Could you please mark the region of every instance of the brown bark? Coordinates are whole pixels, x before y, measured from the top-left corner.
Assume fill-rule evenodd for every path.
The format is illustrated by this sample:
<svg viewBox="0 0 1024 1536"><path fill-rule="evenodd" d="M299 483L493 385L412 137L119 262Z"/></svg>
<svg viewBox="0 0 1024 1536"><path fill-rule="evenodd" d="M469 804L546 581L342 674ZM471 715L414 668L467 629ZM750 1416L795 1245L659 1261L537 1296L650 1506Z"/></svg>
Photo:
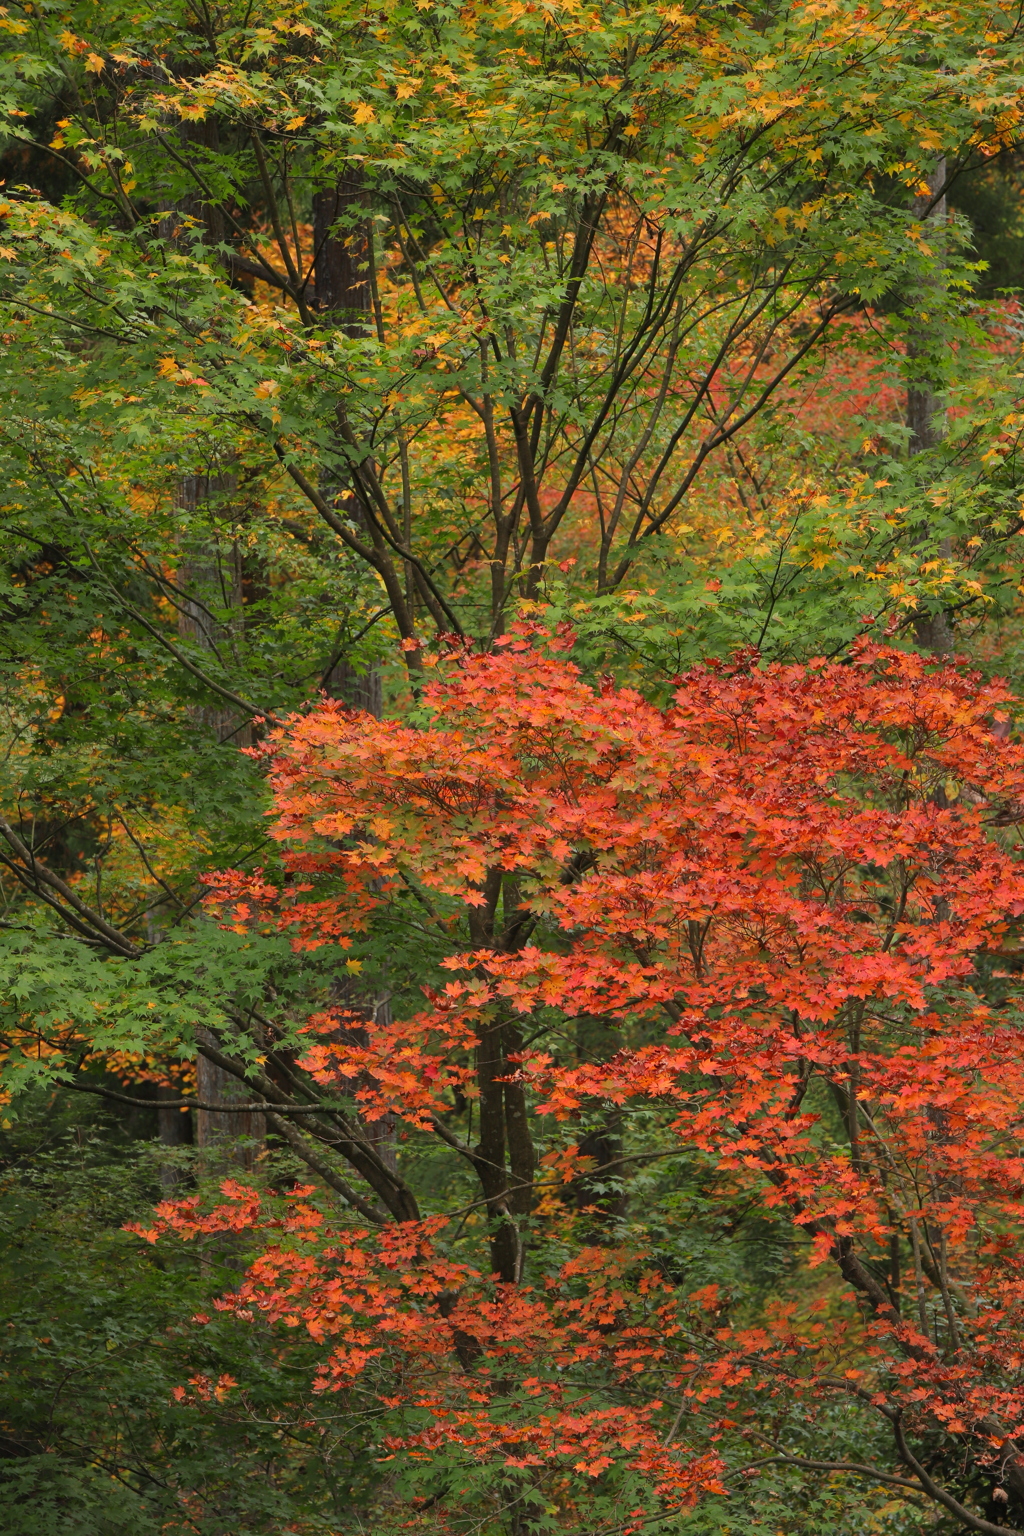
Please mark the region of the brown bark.
<svg viewBox="0 0 1024 1536"><path fill-rule="evenodd" d="M192 523L205 525L202 536L189 547L184 545L176 574L176 585L180 591L178 623L179 635L214 655L231 644L232 630L241 628L243 621L244 581L243 558L236 540L221 548L211 526L218 499L230 494L234 486L233 476L191 474L183 477L178 488L178 504ZM239 712L219 704L194 705L189 714L194 722L210 730L221 743L230 739L239 748L252 745L252 726ZM217 621L213 614L226 608L233 612L227 623Z"/></svg>
<svg viewBox="0 0 1024 1536"><path fill-rule="evenodd" d="M357 179L350 176L341 178L333 187L315 192L313 200L315 294L317 308L348 334L355 337L365 336L372 326L372 305L370 264L372 256L362 190Z"/></svg>
<svg viewBox="0 0 1024 1536"><path fill-rule="evenodd" d="M373 665L360 670L343 658L331 669L324 682L324 690L329 697L344 703L350 708L366 712L378 719L383 717L383 677L380 665Z"/></svg>
<svg viewBox="0 0 1024 1536"><path fill-rule="evenodd" d="M479 1095L479 1136L474 1152L474 1160L491 1224L490 1250L493 1271L506 1283L518 1283L522 1270L522 1245L513 1212L513 1203L506 1164L506 1132L504 1078L508 1071L502 1047L502 1025L497 1022L481 1032L477 1049L477 1079Z"/></svg>
<svg viewBox="0 0 1024 1536"><path fill-rule="evenodd" d="M508 1059L522 1051L523 1043L520 1031L510 1022L503 1030L504 1086L504 1106L505 1128L508 1144L510 1175L509 1209L515 1214L528 1215L532 1207L535 1152L529 1126L528 1110L524 1085L516 1079L517 1063Z"/></svg>
<svg viewBox="0 0 1024 1536"><path fill-rule="evenodd" d="M934 449L944 436L944 417L940 406L936 379L918 374L908 385L906 400L906 416L909 433L909 454L913 456ZM929 191L914 201L914 216L929 225L929 243L935 248L940 248L947 211L945 192L946 161L940 158L934 171L927 179ZM919 615L913 624L919 646L937 655L949 654L954 648L953 636L948 614L940 612ZM907 358L912 364L928 357L934 350L934 339L929 335L936 319L925 310L919 327L911 326L907 340ZM918 302L927 307L926 292ZM943 554L949 556L948 546L944 540Z"/></svg>
<svg viewBox="0 0 1024 1536"><path fill-rule="evenodd" d="M231 625L243 623L243 575L240 551L232 540L225 556L214 537L209 504L233 489L232 477L191 474L179 482L179 503L192 525L202 529L202 535L183 551L174 583L180 592L178 626L180 636L212 654L220 653L231 644ZM205 1173L252 1172L266 1136L266 1124L264 1115L198 1110L196 1130L200 1169ZM219 704L196 704L189 711L193 723L213 733L220 743L230 741L239 748L252 744L252 726L239 712ZM226 1103L247 1098L247 1087L200 1054L197 1061L198 1098L209 1103ZM214 616L226 608L238 615L225 625ZM217 1044L212 1035L203 1034L204 1043Z"/></svg>
<svg viewBox="0 0 1024 1536"><path fill-rule="evenodd" d="M339 329L356 338L367 335L372 327L371 249L363 195L357 178L341 178L336 185L313 194L315 295L317 309ZM380 667L358 669L344 656L333 666L324 683L328 696L380 718L383 713L383 682ZM355 495L343 496L341 510L364 531L368 531L367 513Z"/></svg>
<svg viewBox="0 0 1024 1536"><path fill-rule="evenodd" d="M913 380L907 388L907 423L910 433L909 451L912 456L934 447L942 439L944 423L939 405L935 380L925 377ZM947 204L944 190L946 178L946 161L941 157L934 171L926 180L930 191L914 200L914 216L929 226L927 242L935 248L941 247L942 231L947 219ZM933 316L923 320L921 329L911 328L907 343L907 358L915 360L928 355L934 348L929 345L928 328L936 323Z"/></svg>
<svg viewBox="0 0 1024 1536"><path fill-rule="evenodd" d="M200 1170L207 1175L243 1171L250 1174L254 1171L266 1138L266 1119L263 1113L208 1110L197 1110L197 1136ZM197 1096L202 1101L215 1104L244 1103L251 1100L252 1090L248 1085L200 1053L197 1059ZM217 1042L210 1031L200 1031L200 1043L216 1046Z"/></svg>
<svg viewBox="0 0 1024 1536"><path fill-rule="evenodd" d="M176 1106L171 1108L164 1100L176 1100L179 1096L178 1090L170 1086L159 1086L156 1091L158 1132L161 1145L168 1147L177 1147L188 1144L191 1139L188 1114ZM160 1185L165 1198L173 1198L177 1190L178 1180L175 1170L172 1166L166 1165L160 1167Z"/></svg>
<svg viewBox="0 0 1024 1536"><path fill-rule="evenodd" d="M303 1116L301 1123L307 1140L310 1135L337 1150L371 1187L397 1221L420 1220L415 1197L400 1175L384 1166L379 1155L357 1126L338 1110L333 1109L315 1117ZM244 1085L246 1092L258 1091L265 1101L280 1106L280 1117L287 1116L291 1096L262 1070L246 1070L240 1063L223 1053L219 1047L203 1040L200 1047L202 1054ZM316 1094L307 1090L299 1093L300 1102L316 1098Z"/></svg>
<svg viewBox="0 0 1024 1536"><path fill-rule="evenodd" d="M211 199L204 197L198 182L190 192L164 205L158 228L161 237L171 243L181 239L191 224L200 227L204 243L217 246L225 241L228 231L227 222L222 209ZM202 150L218 151L219 147L219 131L216 119L210 115L200 121L180 123L176 129L183 157L190 165L198 158L201 165Z"/></svg>

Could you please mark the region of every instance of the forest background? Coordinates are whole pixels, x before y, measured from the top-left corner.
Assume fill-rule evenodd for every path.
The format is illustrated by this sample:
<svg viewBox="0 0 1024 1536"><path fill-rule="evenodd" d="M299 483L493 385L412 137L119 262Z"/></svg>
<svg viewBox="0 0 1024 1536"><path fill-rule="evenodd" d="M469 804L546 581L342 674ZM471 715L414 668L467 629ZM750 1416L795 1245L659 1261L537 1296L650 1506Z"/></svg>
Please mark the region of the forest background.
<svg viewBox="0 0 1024 1536"><path fill-rule="evenodd" d="M0 1506L9 1536L387 1532L915 1533L1024 1527L1020 978L1021 634L1022 14L1002 4L484 4L17 0L2 10L0 201L2 548L0 1311Z"/></svg>

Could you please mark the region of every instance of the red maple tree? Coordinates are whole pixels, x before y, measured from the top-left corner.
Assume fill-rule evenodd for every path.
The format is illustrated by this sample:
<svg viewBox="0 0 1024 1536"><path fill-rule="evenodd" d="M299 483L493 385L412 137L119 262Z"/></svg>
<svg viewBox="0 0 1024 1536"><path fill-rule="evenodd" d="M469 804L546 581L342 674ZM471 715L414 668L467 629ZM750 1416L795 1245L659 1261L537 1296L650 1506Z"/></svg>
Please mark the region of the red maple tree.
<svg viewBox="0 0 1024 1536"><path fill-rule="evenodd" d="M320 1386L343 1390L361 1378L403 1422L383 1453L512 1478L523 1520L538 1499L570 1523L598 1489L611 1500L587 1528L629 1529L771 1462L850 1472L935 1501L972 1530L1008 1531L973 1510L980 1479L1003 1509L1024 1500L1022 1051L1018 938L1024 903L1018 824L1024 813L1024 749L1007 734L1015 700L953 665L864 643L849 662L760 668L754 656L690 672L663 709L625 688L586 685L569 658L572 639L522 625L493 655L454 654L427 689L417 723L381 722L328 703L274 737L270 772L287 880L225 874L216 893L226 922L274 921L300 948L350 940L412 899L445 943L448 980L405 1017L353 1020L346 1007L327 1007L310 1021L305 1067L325 1090L356 1102L365 1128L386 1117L444 1150L477 1180L478 1194L454 1210L367 1162L371 1140L342 1150L356 1171L351 1215L326 1215L303 1188L283 1219L253 1191L225 1183L226 1204L204 1214L197 1201L161 1206L153 1231L262 1230L264 1249L224 1306L305 1327L325 1345ZM693 1291L658 1260L651 1230L664 1213L630 1205L628 1171L641 1143L632 1115L662 1156L695 1152L804 1235L809 1262L855 1298L844 1318L781 1305L742 1327L713 1288ZM803 1405L805 1430L822 1398L841 1400L886 1431L881 1451L862 1464L778 1432L779 1401ZM615 1153L598 1171L624 1182L614 1214L579 1124L593 1114L615 1117ZM579 1020L619 1032L610 1052L581 1050ZM422 1518L440 1522L460 1483L453 1474ZM468 1238L469 1211L487 1218Z"/></svg>

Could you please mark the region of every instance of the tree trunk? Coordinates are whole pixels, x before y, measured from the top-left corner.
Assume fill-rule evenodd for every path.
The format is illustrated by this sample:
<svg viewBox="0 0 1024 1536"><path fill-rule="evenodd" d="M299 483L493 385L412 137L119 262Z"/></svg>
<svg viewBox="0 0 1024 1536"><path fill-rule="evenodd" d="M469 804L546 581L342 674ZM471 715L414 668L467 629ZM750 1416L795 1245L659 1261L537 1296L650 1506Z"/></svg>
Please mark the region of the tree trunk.
<svg viewBox="0 0 1024 1536"><path fill-rule="evenodd" d="M944 436L944 418L939 402L938 381L924 371L911 377L906 395L906 418L909 431L909 454L913 456L934 449ZM914 201L914 216L931 226L929 242L935 250L941 250L943 228L948 214L945 193L946 163L943 156L927 180L929 191ZM951 653L954 647L952 630L948 614L940 611L918 616L914 622L916 640L922 648L939 655ZM927 288L917 301L923 311L920 326L911 326L907 339L907 359L912 364L925 360L934 353L933 329L937 319L929 306ZM944 541L941 550L942 555L949 555L948 541Z"/></svg>
<svg viewBox="0 0 1024 1536"><path fill-rule="evenodd" d="M233 539L225 549L218 544L212 525L217 500L234 490L234 476L193 474L182 477L178 491L178 502L194 526L202 522L207 526L191 546L183 545L175 581L180 593L178 625L179 634L215 656L232 643L232 631L243 623L243 574L241 550ZM194 722L212 732L221 743L230 740L239 748L252 745L252 726L234 709L217 704L192 706L189 713ZM232 616L226 623L217 621L216 612L230 609Z"/></svg>
<svg viewBox="0 0 1024 1536"><path fill-rule="evenodd" d="M242 556L236 541L231 541L227 560L215 530L216 501L232 491L235 479L227 474L196 471L181 476L176 499L189 524L175 576L179 604L178 627L180 636L216 656L230 643L233 620L226 625L214 616L226 609L237 612L240 623L243 606ZM265 1116L199 1109L196 1113L196 1136L202 1172L252 1171L266 1134ZM200 225L204 242L214 246L225 241L226 227L221 211L194 192L167 204L159 225L160 235L172 245L184 238L191 220ZM239 748L252 744L251 725L234 710L217 704L193 705L188 714L195 724L213 734L220 743L230 741ZM197 1093L201 1102L224 1104L251 1097L250 1089L199 1054L197 1061ZM217 122L213 117L180 126L179 133L187 156L197 149L217 150L219 143ZM217 1044L212 1035L206 1034L207 1043Z"/></svg>
<svg viewBox="0 0 1024 1536"><path fill-rule="evenodd" d="M227 233L227 223L218 205L205 202L197 186L194 190L175 200L168 200L162 208L158 231L161 237L171 243L178 241L193 222L201 228L204 244L217 245L224 243ZM219 150L219 131L216 119L210 115L200 121L185 122L178 124L177 133L185 159L191 160L197 150Z"/></svg>
<svg viewBox="0 0 1024 1536"><path fill-rule="evenodd" d="M352 337L366 336L372 326L371 260L370 235L361 186L353 175L338 180L334 187L316 192L313 199L315 296L317 309Z"/></svg>
<svg viewBox="0 0 1024 1536"><path fill-rule="evenodd" d="M174 1086L158 1086L156 1091L158 1132L161 1145L168 1147L177 1147L190 1144L191 1140L189 1113L162 1101L179 1099L180 1091ZM173 1199L177 1191L179 1181L175 1167L163 1164L160 1168L160 1184L164 1199Z"/></svg>
<svg viewBox="0 0 1024 1536"><path fill-rule="evenodd" d="M242 571L238 546L232 541L226 561L213 538L209 515L203 516L204 503L231 490L233 482L230 476L184 476L179 487L180 504L192 515L189 522L206 524L202 536L184 556L176 572L176 585L181 593L178 624L179 635L215 655L231 642L230 626L217 621L217 610L238 610L238 622L242 623ZM266 1134L264 1115L198 1109L196 1125L200 1170L209 1174L241 1170L251 1172ZM252 726L235 711L216 704L194 705L189 712L195 724L213 733L219 743L230 742L240 748L251 744ZM197 1090L200 1101L218 1104L249 1098L252 1092L232 1076L200 1055L197 1061ZM207 1043L217 1044L211 1034Z"/></svg>
<svg viewBox="0 0 1024 1536"><path fill-rule="evenodd" d="M911 379L907 392L907 424L910 434L909 451L912 456L935 447L943 436L944 421L939 405L935 379L926 377ZM947 216L947 204L944 190L946 178L946 160L941 157L934 171L926 180L930 191L914 201L914 216L929 226L929 242L936 251L941 251L943 229ZM920 329L911 328L907 341L907 358L912 361L927 357L935 348L930 342L936 316L927 314L928 299L926 291L921 297L926 310Z"/></svg>
<svg viewBox="0 0 1024 1536"><path fill-rule="evenodd" d="M316 192L313 197L315 300L322 317L352 337L363 337L372 329L371 247L362 189L356 177L342 177L333 187ZM323 681L326 694L353 709L364 711L379 719L383 717L383 676L378 664L361 669L342 656ZM369 998L350 977L337 981L335 995L355 1012L386 1027L391 1023L391 1007L388 998ZM360 1130L389 1169L397 1168L396 1121L391 1114L373 1122L358 1116ZM337 499L346 515L365 528L368 520L357 496L347 492ZM359 1035L359 1025L352 1025L351 1034Z"/></svg>
<svg viewBox="0 0 1024 1536"><path fill-rule="evenodd" d="M368 335L373 329L371 266L372 258L371 239L362 189L356 176L348 175L329 188L313 194L315 295L316 305L324 319L355 339ZM355 668L347 658L341 658L325 679L325 691L332 698L381 718L383 711L382 674L379 667ZM343 513L367 531L369 521L357 496L346 492L336 499Z"/></svg>
<svg viewBox="0 0 1024 1536"><path fill-rule="evenodd" d="M266 1136L266 1120L262 1113L199 1109L197 1113L197 1135L200 1171L206 1175L252 1173L262 1151ZM197 1095L201 1102L223 1104L251 1101L256 1091L200 1054L197 1059ZM200 1031L200 1041L223 1049L210 1032Z"/></svg>

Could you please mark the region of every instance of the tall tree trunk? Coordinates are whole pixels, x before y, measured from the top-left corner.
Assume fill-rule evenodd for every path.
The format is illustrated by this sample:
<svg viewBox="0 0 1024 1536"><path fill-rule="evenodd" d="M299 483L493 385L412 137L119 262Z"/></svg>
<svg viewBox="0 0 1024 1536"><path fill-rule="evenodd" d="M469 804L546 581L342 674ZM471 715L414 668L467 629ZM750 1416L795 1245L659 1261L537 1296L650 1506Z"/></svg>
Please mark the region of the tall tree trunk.
<svg viewBox="0 0 1024 1536"><path fill-rule="evenodd" d="M189 1113L163 1101L180 1098L180 1090L174 1086L158 1086L156 1091L158 1131L161 1145L172 1148L187 1145L191 1141ZM160 1166L160 1181L162 1194L169 1200L177 1193L178 1182L177 1172L171 1164Z"/></svg>
<svg viewBox="0 0 1024 1536"><path fill-rule="evenodd" d="M362 188L356 176L349 174L333 186L313 194L315 305L324 319L355 339L368 335L373 328L371 265L373 257L370 231ZM382 678L380 667L358 668L343 656L333 667L324 684L328 696L380 718L383 711ZM364 529L369 528L366 513L357 496L348 492L337 498L343 512Z"/></svg>
<svg viewBox="0 0 1024 1536"><path fill-rule="evenodd" d="M227 233L227 223L219 207L204 200L197 186L193 191L163 205L158 229L161 237L171 243L178 241L192 221L200 227L204 243L217 246L224 241ZM200 121L179 123L176 132L186 159L191 160L197 150L219 150L219 132L216 118L209 116Z"/></svg>
<svg viewBox="0 0 1024 1536"><path fill-rule="evenodd" d="M907 390L906 411L910 435L909 451L912 456L935 447L942 438L944 423L939 405L935 379L925 376L911 380ZM947 217L947 203L944 190L946 179L946 160L941 157L934 171L927 179L929 191L914 201L914 216L929 226L928 242L937 253L941 252L944 228ZM927 290L919 297L919 306L925 311L920 327L911 326L907 340L907 356L912 362L927 357L934 351L934 329L937 316L930 314Z"/></svg>
<svg viewBox="0 0 1024 1536"><path fill-rule="evenodd" d="M366 335L372 327L372 303L370 231L362 188L357 178L350 173L332 187L315 192L313 199L315 297L317 310L349 335L359 337Z"/></svg>
<svg viewBox="0 0 1024 1536"><path fill-rule="evenodd" d="M233 477L195 469L180 479L176 498L188 524L175 577L179 598L178 628L180 636L214 655L230 640L230 628L213 617L220 610L236 610L241 623L243 574L240 549L232 540L227 560L215 532L216 501L233 490ZM203 1172L251 1171L266 1135L265 1116L199 1109L196 1113L196 1138ZM204 202L197 190L167 204L159 225L160 235L172 245L184 239L192 221L199 225L204 243L216 246L225 240L225 221L218 206ZM189 712L195 725L240 748L251 744L251 726L233 710L217 704L194 705ZM197 1060L197 1093L201 1102L225 1104L251 1096L243 1084L200 1054ZM180 124L178 131L188 158L197 150L219 148L218 124L213 116L198 122ZM206 1034L209 1044L219 1044L212 1035Z"/></svg>
<svg viewBox="0 0 1024 1536"><path fill-rule="evenodd" d="M197 1138L201 1172L210 1175L243 1171L251 1174L261 1153L266 1136L266 1120L263 1114L225 1109L197 1110ZM201 1102L223 1105L252 1100L256 1091L201 1054L197 1057L197 1095ZM223 1050L223 1046L210 1031L199 1031L199 1041Z"/></svg>
<svg viewBox="0 0 1024 1536"><path fill-rule="evenodd" d="M623 1116L620 1108L610 1104L601 1109L598 1119L578 1142L578 1154L592 1164L566 1187L565 1195L580 1211L589 1210L591 1214L591 1240L597 1243L614 1240L616 1224L625 1217L628 1204L624 1186L623 1141L622 1134ZM619 1032L602 1019L581 1014L576 1023L576 1043L577 1059L580 1063L609 1060L621 1046Z"/></svg>
<svg viewBox="0 0 1024 1536"><path fill-rule="evenodd" d="M373 329L371 265L373 254L363 191L357 176L350 173L331 187L315 192L313 200L315 304L323 319L354 338L366 337ZM379 664L361 668L342 656L323 681L328 697L381 719L383 714L383 676ZM347 976L337 981L334 994L353 1012L386 1027L392 1022L389 998L369 998L357 982ZM372 1122L359 1115L360 1128L387 1167L397 1168L396 1121L389 1115ZM335 499L346 515L366 530L369 521L357 495L347 491ZM355 1023L349 1032L356 1039L363 1032Z"/></svg>
<svg viewBox="0 0 1024 1536"><path fill-rule="evenodd" d="M223 607L237 608L241 623L241 566L236 545L230 546L227 567L216 546L209 542L178 564L177 587L187 594L179 614L179 633L210 652L230 642L230 632L214 620L212 613ZM264 1115L199 1109L197 1113L197 1140L203 1172L228 1172L231 1165L251 1172L267 1130ZM214 734L219 742L230 741L239 748L251 744L251 726L234 711L217 705L195 705L189 712L197 725ZM200 1055L197 1061L197 1090L200 1101L222 1105L252 1096L236 1077ZM203 500L215 489L222 492L229 488L226 477L211 479L191 475L182 481L181 497L188 497L193 511L199 511ZM220 1045L211 1035L207 1043Z"/></svg>
<svg viewBox="0 0 1024 1536"><path fill-rule="evenodd" d="M236 484L233 475L184 475L178 486L178 504L199 537L182 540L175 582L180 592L178 626L180 636L216 656L232 643L233 633L243 625L243 556L236 540L220 543L214 527L218 501L230 494ZM221 743L230 740L239 748L252 745L251 725L235 709L218 704L192 706L189 713L194 722L212 732ZM227 621L216 618L217 611L230 610Z"/></svg>
<svg viewBox="0 0 1024 1536"><path fill-rule="evenodd" d="M176 585L181 593L178 626L181 637L213 654L230 645L233 625L243 623L241 554L234 540L226 548L218 545L210 504L233 489L233 477L188 475L179 484L179 500L198 536L190 549L185 548L176 573ZM201 1171L212 1174L234 1170L252 1171L267 1131L264 1115L199 1109L196 1128ZM239 748L251 745L252 727L236 711L217 704L194 705L189 712L196 725ZM200 1101L220 1105L251 1097L250 1091L229 1073L200 1055L197 1061L197 1090ZM216 616L226 608L231 614L226 624ZM221 1047L211 1034L206 1042Z"/></svg>
<svg viewBox="0 0 1024 1536"><path fill-rule="evenodd" d="M944 436L944 417L939 403L938 380L924 369L912 375L907 388L906 417L909 434L909 454L913 456L933 449ZM928 242L936 252L941 252L947 209L945 192L946 162L943 156L927 180L929 191L915 200L914 215L929 226ZM934 327L938 323L926 289L919 297L920 324L911 326L907 339L907 357L911 364L922 362L935 353ZM921 615L914 622L915 636L920 647L936 654L949 654L953 649L953 635L948 613L940 611ZM940 552L949 555L948 541L944 541Z"/></svg>

